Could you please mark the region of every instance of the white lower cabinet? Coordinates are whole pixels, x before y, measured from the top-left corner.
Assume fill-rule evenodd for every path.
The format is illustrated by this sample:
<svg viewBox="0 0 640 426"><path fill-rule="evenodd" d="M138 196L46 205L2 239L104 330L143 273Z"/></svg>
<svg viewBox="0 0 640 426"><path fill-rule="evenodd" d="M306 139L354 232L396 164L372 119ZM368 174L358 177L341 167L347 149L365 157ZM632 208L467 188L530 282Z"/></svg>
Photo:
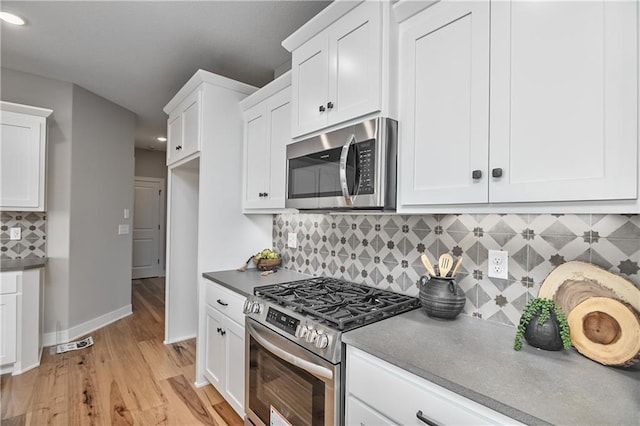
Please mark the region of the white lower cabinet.
<svg viewBox="0 0 640 426"><path fill-rule="evenodd" d="M17 354L17 294L2 294L0 297L0 347L0 365L15 363Z"/></svg>
<svg viewBox="0 0 640 426"><path fill-rule="evenodd" d="M347 346L346 393L346 424L351 425L409 424L422 425L426 424L449 425L494 425L521 424L516 421L415 375L358 349Z"/></svg>
<svg viewBox="0 0 640 426"><path fill-rule="evenodd" d="M244 297L217 284L208 283L206 290L205 319L205 349L204 374L207 379L221 394L240 416L244 418L244 384L245 334L242 309L245 299Z"/></svg>
<svg viewBox="0 0 640 426"><path fill-rule="evenodd" d="M43 314L41 301L43 294L43 275L40 268L21 271L8 271L0 273L0 374L11 373L16 376L39 365L42 349L42 326Z"/></svg>

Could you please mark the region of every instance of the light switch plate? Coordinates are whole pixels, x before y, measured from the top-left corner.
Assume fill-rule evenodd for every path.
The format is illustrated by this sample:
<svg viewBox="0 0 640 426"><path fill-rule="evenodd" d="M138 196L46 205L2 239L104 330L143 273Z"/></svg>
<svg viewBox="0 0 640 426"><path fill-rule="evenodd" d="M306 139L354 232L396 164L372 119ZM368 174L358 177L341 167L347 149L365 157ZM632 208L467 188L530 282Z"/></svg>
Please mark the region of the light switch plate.
<svg viewBox="0 0 640 426"><path fill-rule="evenodd" d="M118 234L121 235L125 235L129 234L129 225L127 224L120 224L118 228Z"/></svg>
<svg viewBox="0 0 640 426"><path fill-rule="evenodd" d="M288 240L287 244L289 248L297 248L298 243L297 240L297 236L295 232L289 232L288 235Z"/></svg>
<svg viewBox="0 0 640 426"><path fill-rule="evenodd" d="M124 215L123 213L124 219L129 219L130 215L130 211L127 207L127 209L124 209Z"/></svg>
<svg viewBox="0 0 640 426"><path fill-rule="evenodd" d="M12 227L14 228L10 228L10 240L21 240L21 228L19 227Z"/></svg>

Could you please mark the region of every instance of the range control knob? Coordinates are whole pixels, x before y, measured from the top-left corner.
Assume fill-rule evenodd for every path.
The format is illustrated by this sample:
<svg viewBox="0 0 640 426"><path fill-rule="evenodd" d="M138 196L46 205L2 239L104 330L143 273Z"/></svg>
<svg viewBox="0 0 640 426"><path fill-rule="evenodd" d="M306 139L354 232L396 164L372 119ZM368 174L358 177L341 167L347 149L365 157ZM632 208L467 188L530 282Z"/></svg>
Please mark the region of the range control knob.
<svg viewBox="0 0 640 426"><path fill-rule="evenodd" d="M250 307L252 303L249 299L245 300L243 307L243 313L246 314L250 313L251 311Z"/></svg>
<svg viewBox="0 0 640 426"><path fill-rule="evenodd" d="M298 338L304 339L308 332L308 331L307 327L302 325L298 325L295 332L295 336Z"/></svg>
<svg viewBox="0 0 640 426"><path fill-rule="evenodd" d="M328 336L320 331L317 334L317 338L315 342L315 346L320 349L323 349L327 347L329 342Z"/></svg>
<svg viewBox="0 0 640 426"><path fill-rule="evenodd" d="M316 341L318 334L316 330L310 327L309 326L309 331L305 338L306 342L310 343L314 343Z"/></svg>
<svg viewBox="0 0 640 426"><path fill-rule="evenodd" d="M262 305L258 302L253 302L251 308L251 312L256 314L261 312L262 308Z"/></svg>

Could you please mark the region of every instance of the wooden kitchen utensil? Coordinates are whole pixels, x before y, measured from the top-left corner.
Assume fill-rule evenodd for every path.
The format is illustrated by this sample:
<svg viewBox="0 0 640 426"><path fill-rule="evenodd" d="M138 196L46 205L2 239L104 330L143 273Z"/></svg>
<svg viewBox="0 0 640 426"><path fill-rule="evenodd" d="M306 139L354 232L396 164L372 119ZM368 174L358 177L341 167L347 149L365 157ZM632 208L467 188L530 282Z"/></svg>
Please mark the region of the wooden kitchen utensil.
<svg viewBox="0 0 640 426"><path fill-rule="evenodd" d="M451 273L451 277L455 277L460 266L461 266L462 261L462 257L461 255L456 263L456 264Z"/></svg>
<svg viewBox="0 0 640 426"><path fill-rule="evenodd" d="M436 276L435 270L434 269L428 257L424 252L421 256L421 258L422 262L430 276Z"/></svg>
<svg viewBox="0 0 640 426"><path fill-rule="evenodd" d="M440 277L446 277L448 273L451 269L453 265L453 258L450 253L445 253L440 256L438 263Z"/></svg>

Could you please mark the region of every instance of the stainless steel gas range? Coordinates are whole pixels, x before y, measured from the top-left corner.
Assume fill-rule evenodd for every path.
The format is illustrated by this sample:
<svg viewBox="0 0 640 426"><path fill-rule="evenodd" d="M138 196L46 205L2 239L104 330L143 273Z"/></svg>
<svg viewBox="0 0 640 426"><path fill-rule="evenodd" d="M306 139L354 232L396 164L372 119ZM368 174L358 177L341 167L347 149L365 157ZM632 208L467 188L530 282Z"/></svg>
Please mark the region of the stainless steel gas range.
<svg viewBox="0 0 640 426"><path fill-rule="evenodd" d="M253 296L248 298L244 307L246 318L246 362L245 410L249 424L260 425L338 425L343 423L344 379L342 333L417 308L420 304L417 298L363 285L330 278L313 278L287 283L256 287Z"/></svg>

